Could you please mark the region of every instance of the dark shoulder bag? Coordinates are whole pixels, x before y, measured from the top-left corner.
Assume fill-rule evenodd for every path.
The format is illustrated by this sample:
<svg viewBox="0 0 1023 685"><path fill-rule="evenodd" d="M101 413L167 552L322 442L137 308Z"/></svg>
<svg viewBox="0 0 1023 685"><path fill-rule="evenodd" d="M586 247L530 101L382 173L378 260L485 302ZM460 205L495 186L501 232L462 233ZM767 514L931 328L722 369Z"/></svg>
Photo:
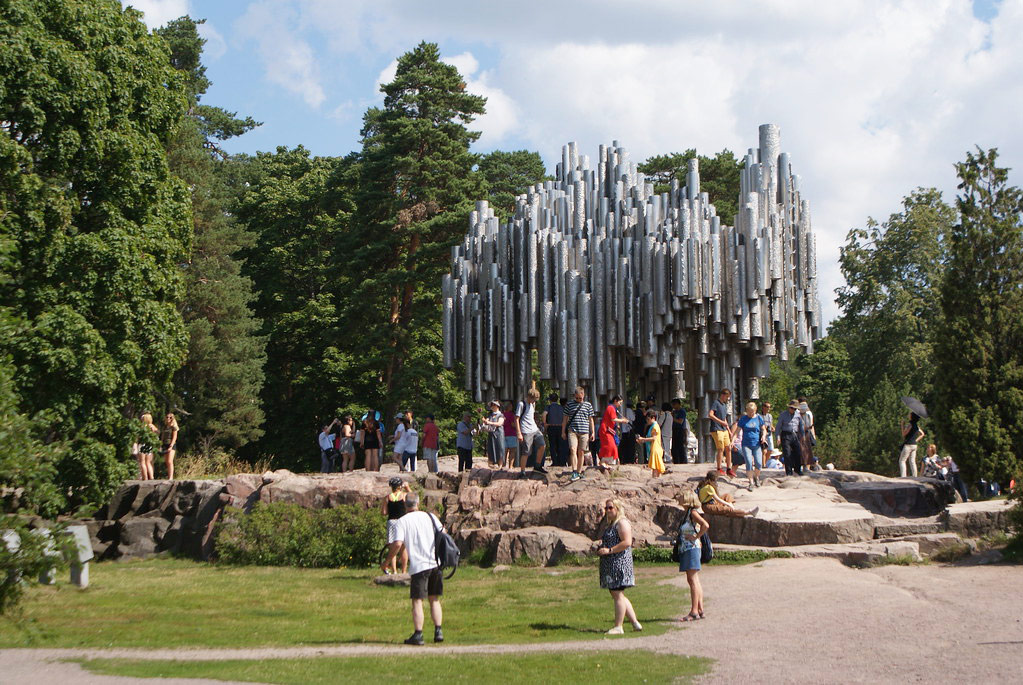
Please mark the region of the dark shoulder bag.
<svg viewBox="0 0 1023 685"><path fill-rule="evenodd" d="M677 529L670 558L672 562L676 563L680 562L680 550L682 534L681 533L681 529L689 519L692 509L687 509L682 521Z"/></svg>

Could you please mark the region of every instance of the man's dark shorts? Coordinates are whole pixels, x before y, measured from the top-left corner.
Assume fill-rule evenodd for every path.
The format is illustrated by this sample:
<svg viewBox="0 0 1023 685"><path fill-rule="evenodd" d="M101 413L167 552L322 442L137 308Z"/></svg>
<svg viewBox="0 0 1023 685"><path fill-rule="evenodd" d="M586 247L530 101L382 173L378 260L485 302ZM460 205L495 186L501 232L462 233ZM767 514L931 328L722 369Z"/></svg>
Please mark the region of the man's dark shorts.
<svg viewBox="0 0 1023 685"><path fill-rule="evenodd" d="M414 600L417 599L425 599L430 596L441 596L443 593L443 578L442 571L439 567L411 575L410 598Z"/></svg>

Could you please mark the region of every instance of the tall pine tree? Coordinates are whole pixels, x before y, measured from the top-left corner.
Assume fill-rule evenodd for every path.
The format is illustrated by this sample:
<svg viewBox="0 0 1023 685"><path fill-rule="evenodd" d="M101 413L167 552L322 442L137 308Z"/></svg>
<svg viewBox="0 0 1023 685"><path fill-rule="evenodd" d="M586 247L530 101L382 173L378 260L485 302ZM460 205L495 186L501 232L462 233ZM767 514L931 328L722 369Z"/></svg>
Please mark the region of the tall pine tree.
<svg viewBox="0 0 1023 685"><path fill-rule="evenodd" d="M242 275L239 251L254 244L253 235L228 212L234 195L226 180L229 170L216 142L243 133L257 125L251 118L238 119L234 113L199 102L210 85L200 58L205 40L198 35L198 22L186 16L176 19L157 31L170 45L172 65L184 74L189 97L189 116L182 120L168 147L168 161L172 172L187 183L190 189L194 230L192 252L185 268L185 294L180 308L188 333L188 353L185 362L175 375L171 406L185 413L179 442L182 448L239 447L261 437L264 417L259 396L264 381L265 341L258 333L261 324L250 309L254 296L252 279Z"/></svg>
<svg viewBox="0 0 1023 685"><path fill-rule="evenodd" d="M980 477L1003 482L1019 473L1023 460L1023 191L1008 184L1008 170L996 166L997 150L979 150L957 165L960 193L956 201L961 219L951 232L949 264L939 293L944 325L935 333L935 400L936 428L946 448L955 456L969 483Z"/></svg>
<svg viewBox="0 0 1023 685"><path fill-rule="evenodd" d="M358 275L357 286L346 312L348 324L361 352L356 362L377 375L377 383L370 391L390 409L414 399L418 407L439 408L464 401L449 372L441 372L440 279L448 267L451 247L463 236L474 201L484 195L484 184L474 167L478 160L469 147L480 135L465 128L484 111L485 98L466 93L464 81L455 67L441 62L437 45L424 42L399 58L394 80L380 88L385 94L383 109L373 108L365 114L356 219L350 237L352 265Z"/></svg>

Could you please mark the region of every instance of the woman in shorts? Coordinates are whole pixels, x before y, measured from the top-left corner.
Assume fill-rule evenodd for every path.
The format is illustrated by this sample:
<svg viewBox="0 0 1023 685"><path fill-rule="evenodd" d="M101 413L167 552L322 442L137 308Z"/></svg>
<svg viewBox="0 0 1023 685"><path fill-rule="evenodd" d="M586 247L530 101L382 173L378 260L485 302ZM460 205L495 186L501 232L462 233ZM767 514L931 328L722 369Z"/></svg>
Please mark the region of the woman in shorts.
<svg viewBox="0 0 1023 685"><path fill-rule="evenodd" d="M142 432L142 437L136 445L135 451L139 463L140 475L140 480L150 480L154 479L153 448L153 444L159 437L160 430L155 426L152 415L148 412L141 414L141 420L143 425Z"/></svg>
<svg viewBox="0 0 1023 685"><path fill-rule="evenodd" d="M351 415L347 415L342 419L338 444L337 448L342 457L341 472L349 472L354 470L355 458L355 453L354 436L355 432L354 425L354 420Z"/></svg>
<svg viewBox="0 0 1023 685"><path fill-rule="evenodd" d="M631 549L632 539L631 524L625 516L620 499L608 499L605 504L601 541L597 553L600 558L600 583L602 588L609 590L613 601L615 612L615 625L607 631L607 635L620 635L624 633L623 625L624 619L628 617L635 631L642 631L642 626L638 620L631 602L624 594L625 589L635 585L633 557Z"/></svg>
<svg viewBox="0 0 1023 685"><path fill-rule="evenodd" d="M398 477L391 477L388 482L391 491L385 498L381 506L381 513L387 517L387 532L389 545L397 540L395 536L395 530L399 519L406 514L406 507L405 498L411 490L408 484ZM402 574L407 574L409 558L407 549L403 544L401 554ZM397 574L398 557L396 555L392 560L390 567L385 570L387 574Z"/></svg>
<svg viewBox="0 0 1023 685"><path fill-rule="evenodd" d="M686 572L691 598L691 611L680 620L687 622L704 618L703 596L702 587L699 577L702 550L700 539L709 529L709 524L698 512L700 504L699 498L693 490L686 489L679 494L678 501L684 509L682 522L679 528L679 572Z"/></svg>

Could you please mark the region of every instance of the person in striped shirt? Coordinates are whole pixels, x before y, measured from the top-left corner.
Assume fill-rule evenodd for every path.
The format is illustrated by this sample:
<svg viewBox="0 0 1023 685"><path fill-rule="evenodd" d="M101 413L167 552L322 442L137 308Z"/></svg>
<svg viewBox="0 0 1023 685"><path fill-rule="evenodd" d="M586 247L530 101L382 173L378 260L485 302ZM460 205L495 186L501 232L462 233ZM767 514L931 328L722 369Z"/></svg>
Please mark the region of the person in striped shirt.
<svg viewBox="0 0 1023 685"><path fill-rule="evenodd" d="M562 424L562 437L568 441L570 453L570 464L572 468L571 480L575 481L583 477L584 461L584 456L588 451L590 441L595 439L594 415L595 411L593 405L585 399L585 390L581 387L577 387L572 400L565 406Z"/></svg>

